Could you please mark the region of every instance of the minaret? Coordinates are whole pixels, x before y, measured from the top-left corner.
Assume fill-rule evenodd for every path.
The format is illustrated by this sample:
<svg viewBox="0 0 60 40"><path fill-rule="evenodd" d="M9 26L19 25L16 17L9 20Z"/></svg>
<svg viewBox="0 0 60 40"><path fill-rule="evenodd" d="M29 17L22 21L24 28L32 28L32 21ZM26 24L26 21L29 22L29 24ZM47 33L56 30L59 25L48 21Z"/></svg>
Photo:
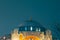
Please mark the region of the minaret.
<svg viewBox="0 0 60 40"><path fill-rule="evenodd" d="M30 21L32 21L32 17L30 17Z"/></svg>

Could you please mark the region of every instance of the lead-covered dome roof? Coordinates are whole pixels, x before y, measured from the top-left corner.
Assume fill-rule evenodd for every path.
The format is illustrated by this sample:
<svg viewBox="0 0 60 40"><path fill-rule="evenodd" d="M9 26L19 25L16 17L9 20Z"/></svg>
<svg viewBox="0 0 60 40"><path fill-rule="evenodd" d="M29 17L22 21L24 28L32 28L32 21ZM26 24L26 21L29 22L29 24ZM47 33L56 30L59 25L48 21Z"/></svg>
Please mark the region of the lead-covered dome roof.
<svg viewBox="0 0 60 40"><path fill-rule="evenodd" d="M44 27L39 23L35 21L32 20L28 20L23 22L19 25L19 31L45 31L47 29Z"/></svg>

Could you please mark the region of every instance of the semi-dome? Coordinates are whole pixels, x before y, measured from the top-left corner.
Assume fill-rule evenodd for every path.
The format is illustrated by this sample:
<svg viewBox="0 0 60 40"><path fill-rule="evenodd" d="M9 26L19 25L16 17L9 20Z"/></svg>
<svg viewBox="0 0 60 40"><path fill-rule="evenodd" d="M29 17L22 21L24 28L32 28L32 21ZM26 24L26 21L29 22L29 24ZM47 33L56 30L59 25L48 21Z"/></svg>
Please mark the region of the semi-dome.
<svg viewBox="0 0 60 40"><path fill-rule="evenodd" d="M27 20L29 21L25 21L19 25L19 31L44 31L45 33L46 28L41 25L41 24L37 22L32 20Z"/></svg>

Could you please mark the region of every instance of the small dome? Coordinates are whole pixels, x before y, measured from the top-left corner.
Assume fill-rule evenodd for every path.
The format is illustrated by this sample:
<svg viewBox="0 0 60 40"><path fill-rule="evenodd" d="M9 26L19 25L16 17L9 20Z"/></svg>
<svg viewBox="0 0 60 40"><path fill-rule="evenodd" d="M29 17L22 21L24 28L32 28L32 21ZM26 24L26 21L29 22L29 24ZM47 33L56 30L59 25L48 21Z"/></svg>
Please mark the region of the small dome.
<svg viewBox="0 0 60 40"><path fill-rule="evenodd" d="M19 31L45 31L46 30L41 24L37 22L32 20L33 21L28 20L30 21L25 21L21 24L19 26Z"/></svg>

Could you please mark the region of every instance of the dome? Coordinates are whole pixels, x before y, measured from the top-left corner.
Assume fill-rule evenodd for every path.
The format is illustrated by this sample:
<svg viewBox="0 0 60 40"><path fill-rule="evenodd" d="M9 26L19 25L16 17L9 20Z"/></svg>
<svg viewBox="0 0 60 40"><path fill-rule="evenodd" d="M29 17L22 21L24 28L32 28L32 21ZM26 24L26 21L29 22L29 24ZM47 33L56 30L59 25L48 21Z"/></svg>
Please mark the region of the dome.
<svg viewBox="0 0 60 40"><path fill-rule="evenodd" d="M19 31L44 31L45 33L46 28L44 28L41 24L37 22L32 20L33 21L29 20L28 21L24 21L24 22L20 24L18 28L19 28Z"/></svg>

